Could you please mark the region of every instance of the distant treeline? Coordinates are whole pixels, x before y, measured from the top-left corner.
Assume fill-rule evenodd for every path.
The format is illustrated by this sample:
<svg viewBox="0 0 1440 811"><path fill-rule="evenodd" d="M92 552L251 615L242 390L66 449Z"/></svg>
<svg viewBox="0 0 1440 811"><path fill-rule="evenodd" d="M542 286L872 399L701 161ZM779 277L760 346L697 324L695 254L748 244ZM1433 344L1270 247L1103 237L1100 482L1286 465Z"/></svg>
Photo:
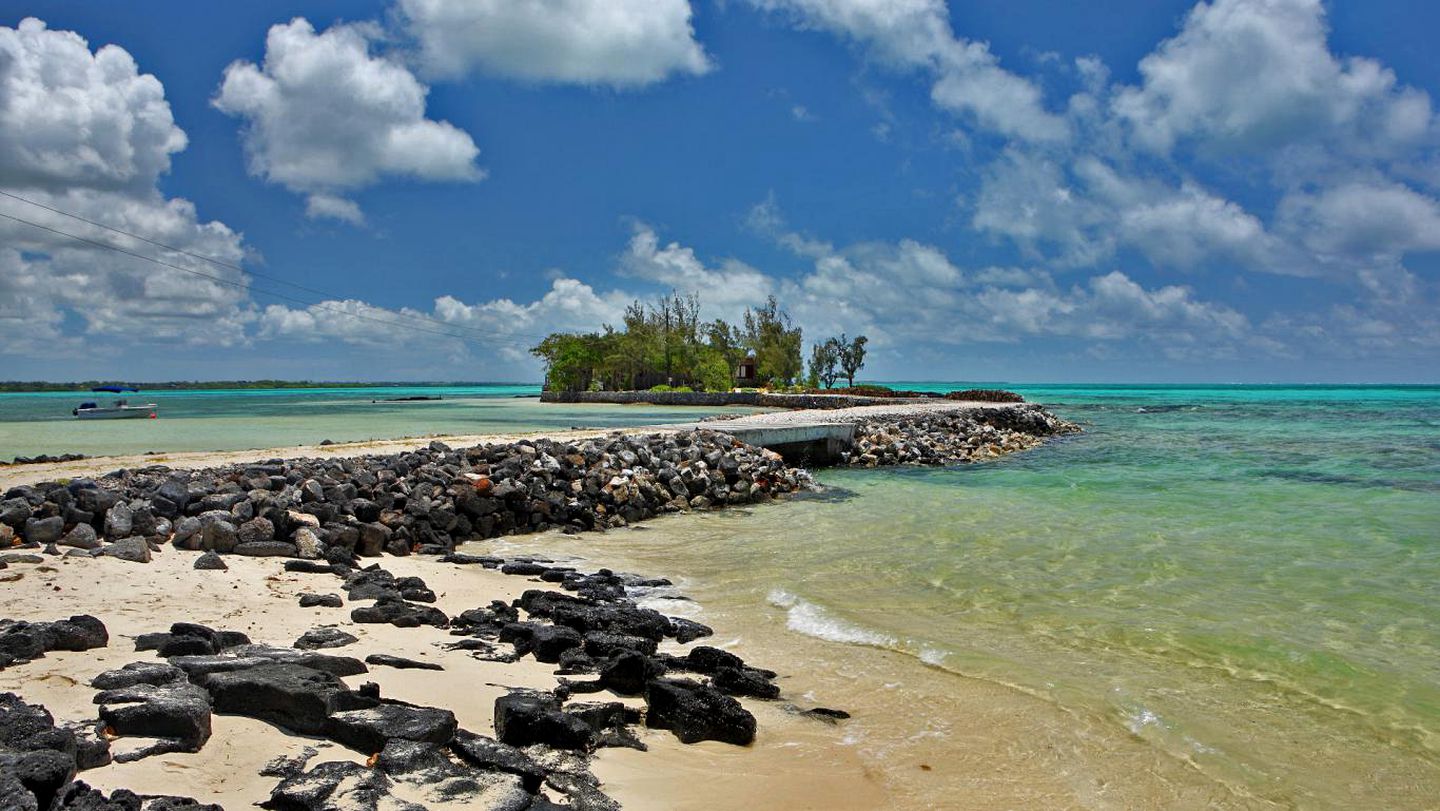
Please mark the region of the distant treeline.
<svg viewBox="0 0 1440 811"><path fill-rule="evenodd" d="M19 381L0 381L0 392L51 392L88 391L95 387L120 385L155 391L168 390L231 390L276 389L362 388L411 387L462 387L536 385L531 383L454 381L450 382L411 382L305 381L266 380L180 381L150 382L83 381L73 382Z"/></svg>

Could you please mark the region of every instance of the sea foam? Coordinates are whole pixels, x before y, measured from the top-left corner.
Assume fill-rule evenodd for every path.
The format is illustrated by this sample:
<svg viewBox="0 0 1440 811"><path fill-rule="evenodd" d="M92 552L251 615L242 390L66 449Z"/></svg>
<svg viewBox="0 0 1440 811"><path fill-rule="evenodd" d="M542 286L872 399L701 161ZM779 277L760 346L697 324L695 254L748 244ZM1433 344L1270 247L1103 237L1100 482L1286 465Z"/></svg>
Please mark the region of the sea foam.
<svg viewBox="0 0 1440 811"><path fill-rule="evenodd" d="M787 626L790 630L809 636L834 642L886 648L893 648L899 643L895 637L842 620L831 615L823 608L782 589L772 589L768 596L770 604L787 610Z"/></svg>

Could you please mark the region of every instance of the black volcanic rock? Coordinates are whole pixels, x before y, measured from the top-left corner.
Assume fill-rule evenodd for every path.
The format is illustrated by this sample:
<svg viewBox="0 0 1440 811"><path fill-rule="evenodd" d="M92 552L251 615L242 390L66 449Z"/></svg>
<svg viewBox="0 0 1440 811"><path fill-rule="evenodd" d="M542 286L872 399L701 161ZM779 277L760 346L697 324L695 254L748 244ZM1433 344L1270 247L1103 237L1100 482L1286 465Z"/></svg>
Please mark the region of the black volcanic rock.
<svg viewBox="0 0 1440 811"><path fill-rule="evenodd" d="M671 730L683 743L692 743L704 740L715 740L742 746L753 742L756 726L755 718L735 700L706 685L689 680L669 679L656 679L646 685L645 696L647 706L646 723L650 728Z"/></svg>
<svg viewBox="0 0 1440 811"><path fill-rule="evenodd" d="M204 687L210 692L216 712L241 715L269 722L296 733L311 735L325 734L328 717L337 711L362 708L379 703L353 693L334 675L295 664L267 664L234 671L214 673L205 678Z"/></svg>
<svg viewBox="0 0 1440 811"><path fill-rule="evenodd" d="M559 749L587 750L592 744L592 730L586 722L561 710L559 701L552 694L518 690L496 699L494 721L497 738L502 742L519 748L540 743Z"/></svg>

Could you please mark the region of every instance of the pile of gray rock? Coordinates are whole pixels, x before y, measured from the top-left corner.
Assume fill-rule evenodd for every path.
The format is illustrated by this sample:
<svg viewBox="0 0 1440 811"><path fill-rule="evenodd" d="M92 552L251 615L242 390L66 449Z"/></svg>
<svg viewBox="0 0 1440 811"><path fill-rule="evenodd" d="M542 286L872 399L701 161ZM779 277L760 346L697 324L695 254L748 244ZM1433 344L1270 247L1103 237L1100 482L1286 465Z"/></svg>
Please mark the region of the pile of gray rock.
<svg viewBox="0 0 1440 811"><path fill-rule="evenodd" d="M166 541L182 548L232 554L319 559L331 548L367 556L417 552L445 553L466 540L558 528L576 532L621 526L663 513L764 501L809 485L807 472L787 466L777 454L741 443L720 431L700 430L676 434L622 435L566 444L543 439L454 450L438 441L413 452L352 458L279 460L196 471L172 470L163 466L118 471L97 480L82 479L11 488L0 501L0 549L18 542L77 550L65 554L110 555L142 563Z"/></svg>
<svg viewBox="0 0 1440 811"><path fill-rule="evenodd" d="M1049 437L1080 431L1079 426L1061 419L1040 407L1019 406L1005 409L974 409L867 420L858 423L853 448L843 457L849 466L876 467L899 465L949 465L987 460L1039 446Z"/></svg>

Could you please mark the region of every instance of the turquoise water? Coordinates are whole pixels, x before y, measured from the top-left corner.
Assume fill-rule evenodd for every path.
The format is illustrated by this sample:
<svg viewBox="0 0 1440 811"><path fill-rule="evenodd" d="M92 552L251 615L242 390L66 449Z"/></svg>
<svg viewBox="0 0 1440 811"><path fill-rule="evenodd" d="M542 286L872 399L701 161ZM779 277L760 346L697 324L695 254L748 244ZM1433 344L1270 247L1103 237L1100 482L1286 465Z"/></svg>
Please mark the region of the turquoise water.
<svg viewBox="0 0 1440 811"><path fill-rule="evenodd" d="M1010 772L1034 783L1048 778L1034 766L1062 750L1093 766L1137 743L1161 759L1108 767L1112 785L1155 784L1109 807L1435 808L1440 794L1440 387L1277 387L1027 386L1015 388L1085 426L1085 432L994 463L946 469L824 471L828 493L745 511L676 518L625 539L631 563L641 571L682 572L721 626L807 638L809 648L781 641L769 647L811 656L809 675L861 716L849 732L888 775L906 760L965 763L968 743L960 743L975 710L949 704L978 679L1022 695L1004 717L1031 718L1026 702L1042 701L1060 720L1003 750ZM1069 802L971 795L980 781L957 776L948 784L931 772L913 797L937 807L1049 807ZM613 555L615 541L555 541L583 555ZM1187 795L1173 787L1193 778L1214 782Z"/></svg>
<svg viewBox="0 0 1440 811"><path fill-rule="evenodd" d="M129 396L130 403L158 403L158 420L76 421L70 410L85 400L107 401L88 392L0 393L0 460L39 454L78 453L104 455L183 451L240 450L316 443L328 439L338 442L443 434L454 435L568 429L572 427L623 426L692 419L711 413L751 411L755 409L680 409L643 406L555 406L538 403L539 386L495 385L459 387L411 387L143 392ZM381 399L419 395L444 397L439 401L409 402L373 402Z"/></svg>
<svg viewBox="0 0 1440 811"><path fill-rule="evenodd" d="M1286 805L1348 807L1367 798L1384 801L1373 807L1426 807L1440 792L1440 388L1080 387L1025 388L1024 392L1086 427L1086 434L993 465L892 475L837 471L823 480L855 495L806 517L813 536L846 540L845 549L804 550L777 536L793 555L821 554L830 564L791 563L807 575L784 589L838 620L873 633L938 667L1015 684L1080 712L1101 716L1224 779Z"/></svg>
<svg viewBox="0 0 1440 811"><path fill-rule="evenodd" d="M1107 804L1015 800L1011 788L982 790L964 773L946 777L942 765L1000 761L1015 785L1104 773L1109 785L1140 789L1107 807L1434 808L1440 795L1440 387L1100 386L1015 386L1085 428L1085 432L997 462L949 469L823 471L824 494L757 507L655 521L647 532L522 540L655 573L680 574L718 627L742 629L746 643L800 659L783 667L858 715L844 734L887 774L908 757L934 767L911 795L917 807L1022 807ZM145 448L245 447L429 433L464 433L674 420L675 409L551 407L498 390L449 392L444 403L370 404L369 399L407 392L176 393L157 396L167 416L150 424L96 424L112 433L81 436L65 417L73 396L0 396L0 454ZM959 702L976 680L1014 692L1015 704L990 696L1031 735L983 758L971 757L976 740L1005 739L1009 722L965 736L976 709ZM138 441L122 431L162 429Z"/></svg>

